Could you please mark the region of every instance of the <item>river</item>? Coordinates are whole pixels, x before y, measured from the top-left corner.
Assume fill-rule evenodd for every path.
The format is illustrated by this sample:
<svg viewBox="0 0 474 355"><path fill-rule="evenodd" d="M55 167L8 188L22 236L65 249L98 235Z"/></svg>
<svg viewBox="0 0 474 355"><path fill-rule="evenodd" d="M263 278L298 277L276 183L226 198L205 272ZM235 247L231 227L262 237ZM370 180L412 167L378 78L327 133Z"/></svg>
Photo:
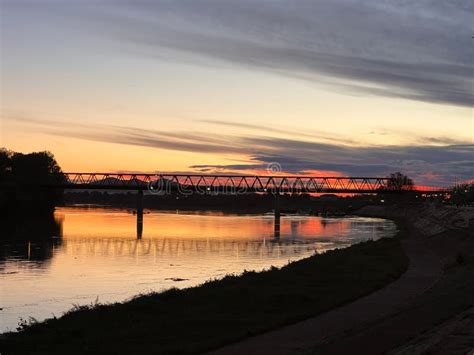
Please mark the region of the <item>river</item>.
<svg viewBox="0 0 474 355"><path fill-rule="evenodd" d="M392 221L376 218L349 217L331 218L311 216L283 215L281 219L281 230L279 239L273 237L273 217L269 215L232 215L220 213L152 212L145 214L142 238L137 238L136 216L126 210L94 207L67 207L56 209L52 226L39 228L32 226L23 230L21 239L13 233L0 241L0 332L15 330L20 318L26 319L33 317L38 320L60 315L75 305L123 301L140 293L164 290L173 287L181 288L198 285L210 279L220 278L227 274L238 274L246 270L262 270L273 266L280 267L290 262L332 249L346 247L365 240L392 237L396 232L396 226Z"/></svg>

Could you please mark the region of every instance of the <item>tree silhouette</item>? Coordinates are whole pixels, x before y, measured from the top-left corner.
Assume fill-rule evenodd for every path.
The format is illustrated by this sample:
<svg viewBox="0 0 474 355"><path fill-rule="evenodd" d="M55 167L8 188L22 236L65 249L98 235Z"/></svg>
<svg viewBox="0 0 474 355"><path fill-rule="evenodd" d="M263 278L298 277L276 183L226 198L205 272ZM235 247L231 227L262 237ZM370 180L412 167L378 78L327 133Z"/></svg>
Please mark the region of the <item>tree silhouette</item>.
<svg viewBox="0 0 474 355"><path fill-rule="evenodd" d="M390 174L387 178L389 179L387 183L387 189L390 190L412 190L414 186L413 180L406 175L405 175L400 172Z"/></svg>
<svg viewBox="0 0 474 355"><path fill-rule="evenodd" d="M34 185L39 184L51 184L63 182L65 178L63 173L52 153L45 151L43 152L36 152L27 154L17 153L13 153L11 157L11 174L16 183L30 184Z"/></svg>
<svg viewBox="0 0 474 355"><path fill-rule="evenodd" d="M54 185L65 181L65 176L51 152L37 152L26 154L13 152L3 148L0 151L0 205L1 215L8 215L28 209L33 211L50 210L56 205L62 201L62 191L48 187L48 185Z"/></svg>
<svg viewBox="0 0 474 355"><path fill-rule="evenodd" d="M5 181L11 178L11 158L13 154L12 152L4 148L3 148L1 149L0 150L0 181Z"/></svg>

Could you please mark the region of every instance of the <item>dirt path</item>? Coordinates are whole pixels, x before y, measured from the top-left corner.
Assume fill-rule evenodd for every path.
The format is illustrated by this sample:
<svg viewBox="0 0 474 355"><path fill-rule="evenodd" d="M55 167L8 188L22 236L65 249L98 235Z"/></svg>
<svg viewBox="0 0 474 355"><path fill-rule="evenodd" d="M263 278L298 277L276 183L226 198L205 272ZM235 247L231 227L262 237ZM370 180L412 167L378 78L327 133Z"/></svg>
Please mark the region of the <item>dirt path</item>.
<svg viewBox="0 0 474 355"><path fill-rule="evenodd" d="M337 335L351 334L351 330L360 329L367 325L374 324L392 314L397 314L401 309L435 284L442 275L442 264L439 258L428 248L424 238L412 236L402 243L411 262L407 271L401 278L382 289L346 305L311 319L244 340L209 353L214 355L231 354L263 354L276 355L297 354L311 352L328 339ZM377 353L366 350L364 354Z"/></svg>
<svg viewBox="0 0 474 355"><path fill-rule="evenodd" d="M409 342L391 352L390 355L401 355L424 354L436 355L457 354L465 354L474 355L474 306L462 312Z"/></svg>

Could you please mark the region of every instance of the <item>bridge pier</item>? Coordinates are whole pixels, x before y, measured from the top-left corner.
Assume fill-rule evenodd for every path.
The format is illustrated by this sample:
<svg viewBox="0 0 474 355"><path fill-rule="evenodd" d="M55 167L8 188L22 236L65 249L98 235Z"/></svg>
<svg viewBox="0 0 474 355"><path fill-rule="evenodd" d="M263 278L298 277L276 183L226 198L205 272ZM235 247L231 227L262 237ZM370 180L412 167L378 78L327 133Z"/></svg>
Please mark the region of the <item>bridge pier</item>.
<svg viewBox="0 0 474 355"><path fill-rule="evenodd" d="M274 237L275 239L279 239L280 235L280 210L279 193L277 193L275 194L274 203Z"/></svg>
<svg viewBox="0 0 474 355"><path fill-rule="evenodd" d="M137 193L137 200L136 204L137 208L136 207L137 225L137 239L141 239L142 238L143 228L143 192L144 191L140 190Z"/></svg>

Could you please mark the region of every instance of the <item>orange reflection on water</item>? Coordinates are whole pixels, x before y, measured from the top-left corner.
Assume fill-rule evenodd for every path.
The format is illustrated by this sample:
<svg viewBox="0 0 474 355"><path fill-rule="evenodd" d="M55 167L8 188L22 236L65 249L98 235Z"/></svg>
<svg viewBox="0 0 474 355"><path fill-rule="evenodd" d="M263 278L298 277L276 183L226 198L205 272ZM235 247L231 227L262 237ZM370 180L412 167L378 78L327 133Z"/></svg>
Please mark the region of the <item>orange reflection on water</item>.
<svg viewBox="0 0 474 355"><path fill-rule="evenodd" d="M111 302L120 301L142 292L158 291L172 287L187 287L197 285L207 280L246 270L260 270L274 266L280 267L291 261L310 256L316 251L321 252L338 247L345 247L364 240L394 235L396 228L392 222L380 219L362 218L326 218L311 216L282 216L280 238L274 238L273 215L225 215L221 213L193 214L154 212L144 215L143 238L137 239L136 216L125 210L97 208L59 208L55 214L58 225L50 235L50 239L34 236L40 231L32 228L31 239L3 245L3 256L0 260L0 277L2 284L2 330L15 328L19 317L27 318L32 316L40 320L55 314L59 315L70 308L72 304L86 304L92 302L98 297L100 302Z"/></svg>
<svg viewBox="0 0 474 355"><path fill-rule="evenodd" d="M166 213L152 213L144 215L144 229L143 238L169 238L192 239L218 239L261 240L262 236L273 237L274 220L272 215L226 215L217 213L209 214L194 214L174 212ZM57 217L63 219L63 231L64 239L68 239L100 236L115 237L134 239L136 231L136 217L131 213L123 210L96 208L67 208L67 213L60 209L56 213ZM322 218L292 216L288 218L282 217L281 236L287 235L302 238L312 237L324 234L333 235L350 229L352 222L346 219L335 219L331 220Z"/></svg>

